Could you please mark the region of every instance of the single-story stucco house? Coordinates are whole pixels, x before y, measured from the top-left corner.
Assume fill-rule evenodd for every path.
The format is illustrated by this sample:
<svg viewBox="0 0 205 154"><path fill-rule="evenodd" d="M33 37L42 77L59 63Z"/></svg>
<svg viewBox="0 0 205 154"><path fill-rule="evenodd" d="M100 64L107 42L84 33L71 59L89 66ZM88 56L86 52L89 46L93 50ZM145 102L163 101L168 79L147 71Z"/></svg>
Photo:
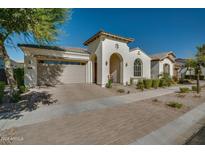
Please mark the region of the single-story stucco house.
<svg viewBox="0 0 205 154"><path fill-rule="evenodd" d="M173 76L173 72L174 62L175 56L173 52L169 52L160 57L152 56L147 55L144 51L139 48L135 48L131 49L128 45L129 43L134 41L134 39L120 36L109 33L101 31L94 35L84 42L84 45L87 46L87 49L81 48L67 48L52 46L48 46L25 44L19 44L19 46L23 51L25 55L24 61L25 63L25 84L30 87L38 85L48 85L64 83L66 84L71 83L95 83L104 87L110 78L115 83L120 83L124 85L135 82L142 78L158 78L160 73L165 71L171 75L169 76Z"/></svg>
<svg viewBox="0 0 205 154"><path fill-rule="evenodd" d="M173 76L174 72L174 68L175 60L176 57L174 53L170 51L171 52L167 52L151 55L149 56L152 58L151 63L151 74L152 78L156 78L160 77L163 73L169 74L169 75Z"/></svg>

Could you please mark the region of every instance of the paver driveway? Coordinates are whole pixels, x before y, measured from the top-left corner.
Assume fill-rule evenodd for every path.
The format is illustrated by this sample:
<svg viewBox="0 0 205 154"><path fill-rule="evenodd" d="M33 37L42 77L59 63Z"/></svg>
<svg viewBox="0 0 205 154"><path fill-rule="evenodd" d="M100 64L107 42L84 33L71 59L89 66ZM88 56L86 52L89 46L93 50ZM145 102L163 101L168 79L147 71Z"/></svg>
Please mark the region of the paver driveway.
<svg viewBox="0 0 205 154"><path fill-rule="evenodd" d="M45 91L52 95L53 98L57 100L58 100L59 103L74 104L72 103L80 102L92 99L102 98L103 97L107 97L111 96L120 95L115 89L115 91L111 89L101 88L100 86L93 84L66 84L62 85L57 85L54 87L49 87L37 89L35 90L40 91Z"/></svg>
<svg viewBox="0 0 205 154"><path fill-rule="evenodd" d="M156 103L153 98L151 99L143 100L131 103L118 105L113 107L102 108L97 110L92 110L84 112L79 112L74 114L70 114L57 118L43 122L33 124L15 128L1 132L2 135L8 136L12 133L16 137L23 138L23 141L15 141L11 144L130 144L137 140L136 139L140 138L165 125L171 121L177 118L190 110L190 107L185 107L179 110L168 107L165 103L159 103L166 98L172 98L176 94L170 94L158 97L160 101ZM194 105L197 106L201 102L195 102Z"/></svg>
<svg viewBox="0 0 205 154"><path fill-rule="evenodd" d="M62 105L54 107L49 107L44 110L38 110L24 115L23 118L14 122L16 120L6 120L2 123L4 128L11 128L11 126L15 127L15 124L22 127L14 128L15 136L23 137L25 139L20 142L14 140L13 144L128 144L133 142L136 138L141 137L150 132L162 126L185 112L182 110L171 110L163 105L154 105L151 100L143 100L155 96L168 97L160 95L171 94L179 88L177 87L171 87L166 89L161 89L139 93L121 96L117 96L106 98L98 99L91 101L85 101L78 105ZM2 133L9 136L9 131L3 131ZM47 121L41 121L45 116L47 116ZM72 114L67 114L72 110Z"/></svg>

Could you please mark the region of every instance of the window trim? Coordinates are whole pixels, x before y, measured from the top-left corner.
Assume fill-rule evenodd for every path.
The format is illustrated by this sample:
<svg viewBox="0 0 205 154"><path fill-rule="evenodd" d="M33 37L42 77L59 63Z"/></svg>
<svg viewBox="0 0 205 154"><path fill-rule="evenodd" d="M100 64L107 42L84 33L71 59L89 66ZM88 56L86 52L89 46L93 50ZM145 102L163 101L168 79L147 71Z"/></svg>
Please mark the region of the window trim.
<svg viewBox="0 0 205 154"><path fill-rule="evenodd" d="M134 77L143 77L143 63L141 59L140 58L136 58L138 59L135 59L134 64ZM140 66L139 63L137 65L137 61L138 62L140 62ZM140 74L140 75L139 76L139 74Z"/></svg>

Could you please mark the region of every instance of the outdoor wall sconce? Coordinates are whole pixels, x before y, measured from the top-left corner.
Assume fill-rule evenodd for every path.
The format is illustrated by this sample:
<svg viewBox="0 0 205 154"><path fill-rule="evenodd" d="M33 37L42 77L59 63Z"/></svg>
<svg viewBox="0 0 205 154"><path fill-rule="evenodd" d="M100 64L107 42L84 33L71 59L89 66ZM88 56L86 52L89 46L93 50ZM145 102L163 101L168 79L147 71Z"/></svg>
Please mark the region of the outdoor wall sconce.
<svg viewBox="0 0 205 154"><path fill-rule="evenodd" d="M140 51L138 51L138 55L140 55Z"/></svg>
<svg viewBox="0 0 205 154"><path fill-rule="evenodd" d="M105 63L106 67L108 64L107 60Z"/></svg>
<svg viewBox="0 0 205 154"><path fill-rule="evenodd" d="M126 62L125 66L127 67L128 65Z"/></svg>

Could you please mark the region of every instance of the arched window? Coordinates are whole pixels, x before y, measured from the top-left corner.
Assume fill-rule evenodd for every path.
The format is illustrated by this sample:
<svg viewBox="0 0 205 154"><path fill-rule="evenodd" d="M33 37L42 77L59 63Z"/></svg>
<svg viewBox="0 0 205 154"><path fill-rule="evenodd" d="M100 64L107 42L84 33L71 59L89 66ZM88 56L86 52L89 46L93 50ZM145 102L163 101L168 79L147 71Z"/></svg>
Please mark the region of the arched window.
<svg viewBox="0 0 205 154"><path fill-rule="evenodd" d="M165 74L170 75L170 65L168 64L164 64L163 66L163 70Z"/></svg>
<svg viewBox="0 0 205 154"><path fill-rule="evenodd" d="M134 63L134 76L140 77L141 76L142 76L143 67L142 64L143 66L141 59L136 59Z"/></svg>

